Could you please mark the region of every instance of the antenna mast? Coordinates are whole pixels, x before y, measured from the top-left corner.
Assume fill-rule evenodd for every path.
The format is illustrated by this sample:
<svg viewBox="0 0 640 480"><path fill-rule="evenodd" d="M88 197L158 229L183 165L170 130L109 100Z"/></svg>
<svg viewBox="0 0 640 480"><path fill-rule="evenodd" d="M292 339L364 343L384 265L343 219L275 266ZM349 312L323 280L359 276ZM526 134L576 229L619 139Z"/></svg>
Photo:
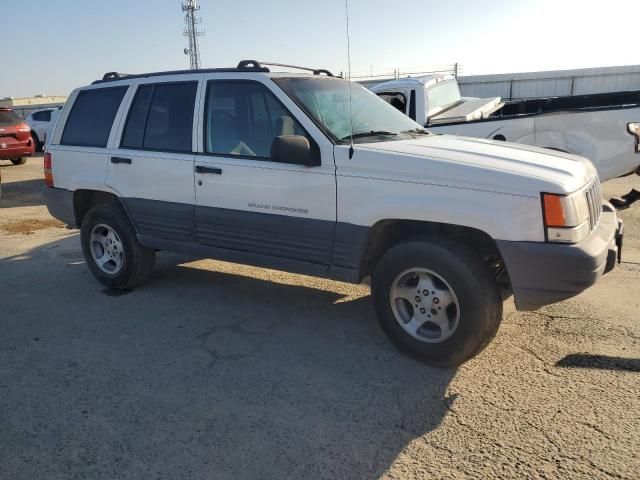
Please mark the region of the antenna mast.
<svg viewBox="0 0 640 480"><path fill-rule="evenodd" d="M188 38L189 43L189 47L184 49L184 53L190 57L190 69L198 69L201 67L200 54L198 42L198 37L204 36L204 31L197 26L201 23L201 19L197 16L196 12L200 10L200 6L197 4L197 0L187 0L182 2L182 10L185 14L185 23L184 36Z"/></svg>
<svg viewBox="0 0 640 480"><path fill-rule="evenodd" d="M346 31L347 45L347 54L348 66L347 79L349 87L348 93L349 97L348 111L349 119L350 140L349 155L349 159L353 159L352 158L354 154L353 133L352 101L351 67L350 33L349 18L349 0L345 0Z"/></svg>

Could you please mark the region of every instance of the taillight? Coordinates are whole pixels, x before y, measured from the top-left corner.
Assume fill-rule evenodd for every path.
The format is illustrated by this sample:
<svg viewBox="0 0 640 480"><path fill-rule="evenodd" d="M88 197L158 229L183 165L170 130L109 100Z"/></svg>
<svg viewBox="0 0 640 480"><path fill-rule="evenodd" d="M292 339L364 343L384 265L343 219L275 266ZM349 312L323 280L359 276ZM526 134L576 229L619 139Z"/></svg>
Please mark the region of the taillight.
<svg viewBox="0 0 640 480"><path fill-rule="evenodd" d="M46 186L50 187L54 186L52 170L52 157L51 153L46 152L44 155L44 174L45 182Z"/></svg>
<svg viewBox="0 0 640 480"><path fill-rule="evenodd" d="M30 127L26 124L20 124L16 126L16 131L15 138L20 141L25 141L29 142L31 140ZM30 143L27 145L30 146Z"/></svg>

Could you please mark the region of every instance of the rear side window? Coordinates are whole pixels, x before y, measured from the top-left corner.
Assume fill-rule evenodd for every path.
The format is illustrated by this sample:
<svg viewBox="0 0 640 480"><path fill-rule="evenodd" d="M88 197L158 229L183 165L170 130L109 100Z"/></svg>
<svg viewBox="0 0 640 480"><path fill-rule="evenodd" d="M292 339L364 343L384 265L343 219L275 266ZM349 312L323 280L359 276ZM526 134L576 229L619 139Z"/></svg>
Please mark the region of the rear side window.
<svg viewBox="0 0 640 480"><path fill-rule="evenodd" d="M71 110L62 135L61 144L66 145L96 147L106 147L114 119L126 91L128 87L124 86L81 91L78 95Z"/></svg>
<svg viewBox="0 0 640 480"><path fill-rule="evenodd" d="M0 126L12 126L17 125L23 122L23 119L12 111L10 110L0 110Z"/></svg>
<svg viewBox="0 0 640 480"><path fill-rule="evenodd" d="M405 95L401 93L381 93L377 95L400 111L406 114L406 107L407 103Z"/></svg>
<svg viewBox="0 0 640 480"><path fill-rule="evenodd" d="M179 152L192 152L192 128L196 93L197 89L197 82L182 82L180 83L147 85L139 87L131 107L122 137L121 146L127 148Z"/></svg>
<svg viewBox="0 0 640 480"><path fill-rule="evenodd" d="M40 111L33 114L32 117L33 120L38 121L49 122L51 119L51 110L46 110L44 111Z"/></svg>

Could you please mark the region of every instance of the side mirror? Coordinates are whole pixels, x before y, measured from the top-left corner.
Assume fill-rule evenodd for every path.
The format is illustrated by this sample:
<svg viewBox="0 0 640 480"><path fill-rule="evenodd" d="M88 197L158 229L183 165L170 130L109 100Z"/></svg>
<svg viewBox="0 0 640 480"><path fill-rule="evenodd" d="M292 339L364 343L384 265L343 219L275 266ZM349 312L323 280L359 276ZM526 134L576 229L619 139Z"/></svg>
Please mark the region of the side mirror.
<svg viewBox="0 0 640 480"><path fill-rule="evenodd" d="M298 135L283 135L275 138L272 144L271 153L271 157L272 161L282 163L303 165L309 167L321 165L319 152L315 149L312 149L308 139L306 137Z"/></svg>

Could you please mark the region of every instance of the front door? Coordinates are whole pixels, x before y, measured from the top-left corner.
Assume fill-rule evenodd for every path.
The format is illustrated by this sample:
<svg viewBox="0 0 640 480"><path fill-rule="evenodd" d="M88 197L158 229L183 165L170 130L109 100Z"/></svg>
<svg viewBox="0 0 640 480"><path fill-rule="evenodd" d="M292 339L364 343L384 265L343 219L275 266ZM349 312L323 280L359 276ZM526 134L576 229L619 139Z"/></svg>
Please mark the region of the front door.
<svg viewBox="0 0 640 480"><path fill-rule="evenodd" d="M197 96L198 80L180 82L145 84L138 85L122 130L118 147L110 151L107 184L116 191L125 204L140 234L159 239L181 242L194 242L194 223L195 195L193 187L194 169L193 132L195 101Z"/></svg>
<svg viewBox="0 0 640 480"><path fill-rule="evenodd" d="M199 243L208 246L246 252L267 258L277 258L329 265L331 260L336 217L336 196L335 169L332 151L321 138L320 145L309 135L310 125L304 127L289 110L296 106L282 94L281 99L265 85L257 81L235 80L213 80L208 82L203 117L202 153L196 158L196 238ZM317 167L272 162L271 148L274 137L282 135L302 135L307 137L314 148L319 149L323 163Z"/></svg>

